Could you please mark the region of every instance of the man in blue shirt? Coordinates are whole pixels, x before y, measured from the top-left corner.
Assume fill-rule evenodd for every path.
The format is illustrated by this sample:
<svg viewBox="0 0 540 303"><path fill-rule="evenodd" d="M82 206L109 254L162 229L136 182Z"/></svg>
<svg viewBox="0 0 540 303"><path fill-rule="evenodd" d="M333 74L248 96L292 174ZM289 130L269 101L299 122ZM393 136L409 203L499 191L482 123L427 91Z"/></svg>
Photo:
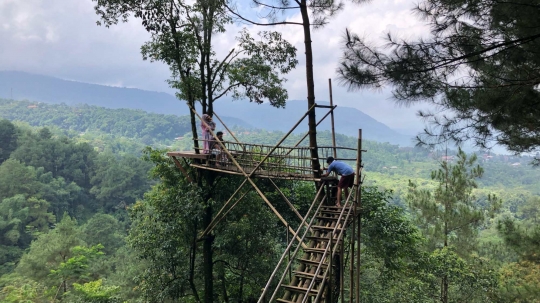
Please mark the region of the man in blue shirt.
<svg viewBox="0 0 540 303"><path fill-rule="evenodd" d="M327 173L323 174L322 173L322 177L326 177L334 170L338 175L342 175L340 179L337 186L338 190L337 191L337 201L336 206L341 207L341 197L342 189L344 189L346 198L349 196L349 191L348 189L352 187L354 183L354 171L352 167L343 162L335 160L333 157L328 157L326 161L329 165L327 169Z"/></svg>

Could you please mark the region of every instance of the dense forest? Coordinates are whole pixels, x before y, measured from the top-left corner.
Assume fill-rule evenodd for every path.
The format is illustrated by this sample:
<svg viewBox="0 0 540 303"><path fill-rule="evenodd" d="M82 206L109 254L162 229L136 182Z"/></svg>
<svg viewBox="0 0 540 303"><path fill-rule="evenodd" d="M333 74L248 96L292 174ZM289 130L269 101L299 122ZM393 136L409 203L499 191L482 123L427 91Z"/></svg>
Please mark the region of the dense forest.
<svg viewBox="0 0 540 303"><path fill-rule="evenodd" d="M158 115L128 110L107 110L97 107L55 105L44 107L30 107L34 103L2 100L0 114L0 302L201 302L205 294L203 244L197 241L208 205L218 210L244 178L215 175L215 195L207 199L207 189L189 183L164 154L165 150L192 149L186 117ZM468 155L458 150L439 151L422 148L401 148L395 145L364 141L365 185L363 189L364 214L362 232L361 302L440 302L441 281L446 281L449 302L536 302L540 296L540 263L537 255L539 238L538 215L540 211L539 169L529 165L531 158L480 152ZM285 228L253 191L213 231L213 301L218 302L250 302L257 298L287 242ZM298 181L280 181L279 185L302 214L314 196L314 184ZM232 130L243 142L275 144L284 133L239 129ZM289 222L298 221L270 185L261 179L258 184ZM337 135L337 145L355 147L358 138ZM319 138L320 145L330 145L330 132L321 132ZM459 182L444 183L440 173L451 173ZM448 201L446 208L433 207L438 200ZM440 226L455 226L451 233L442 233ZM300 137L294 135L288 143L294 144Z"/></svg>

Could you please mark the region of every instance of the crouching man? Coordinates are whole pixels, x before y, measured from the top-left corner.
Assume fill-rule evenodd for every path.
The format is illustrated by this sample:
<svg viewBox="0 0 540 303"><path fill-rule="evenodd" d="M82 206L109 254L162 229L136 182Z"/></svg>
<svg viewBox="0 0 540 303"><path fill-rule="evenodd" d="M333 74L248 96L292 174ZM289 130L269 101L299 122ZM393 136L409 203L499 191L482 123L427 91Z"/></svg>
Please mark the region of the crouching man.
<svg viewBox="0 0 540 303"><path fill-rule="evenodd" d="M342 175L340 179L337 186L337 199L336 206L341 207L341 196L343 188L345 192L345 197L349 197L349 188L353 187L354 181L354 176L355 176L353 168L347 164L343 162L335 160L333 157L328 157L326 161L328 165L327 172L328 173L322 174L322 177L326 177L334 170L338 175Z"/></svg>

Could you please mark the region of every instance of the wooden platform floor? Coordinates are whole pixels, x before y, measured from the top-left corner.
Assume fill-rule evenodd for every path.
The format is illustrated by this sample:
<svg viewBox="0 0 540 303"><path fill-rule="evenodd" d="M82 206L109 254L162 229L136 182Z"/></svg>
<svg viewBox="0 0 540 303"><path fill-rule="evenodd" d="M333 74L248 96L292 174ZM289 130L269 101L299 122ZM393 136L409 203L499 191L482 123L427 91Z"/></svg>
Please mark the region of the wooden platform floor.
<svg viewBox="0 0 540 303"><path fill-rule="evenodd" d="M167 155L170 157L178 157L194 159L202 159L204 160L209 158L210 154L196 154L195 151L175 151L171 152L167 152Z"/></svg>
<svg viewBox="0 0 540 303"><path fill-rule="evenodd" d="M216 163L215 160L210 160L211 158L209 154L197 154L193 151L177 151L173 152L168 152L167 155L173 159L179 166L179 158L197 159L202 160L199 164L192 162L190 166L201 169L230 174L243 176L243 174L232 162L220 163ZM310 174L304 174L300 173L274 170L271 171L258 168L256 172L251 176L258 178L269 178L278 179L295 180L316 181L320 181L320 178L315 178ZM256 166L244 166L241 168L249 175Z"/></svg>
<svg viewBox="0 0 540 303"><path fill-rule="evenodd" d="M251 177L264 178L273 178L278 179L297 180L320 181L320 178L315 178L311 175L299 174L297 173L287 172L267 171L259 168ZM232 162L227 165L221 165L217 166L200 164L191 164L192 167L219 172L243 176L243 174ZM249 175L255 167L243 167L243 170Z"/></svg>

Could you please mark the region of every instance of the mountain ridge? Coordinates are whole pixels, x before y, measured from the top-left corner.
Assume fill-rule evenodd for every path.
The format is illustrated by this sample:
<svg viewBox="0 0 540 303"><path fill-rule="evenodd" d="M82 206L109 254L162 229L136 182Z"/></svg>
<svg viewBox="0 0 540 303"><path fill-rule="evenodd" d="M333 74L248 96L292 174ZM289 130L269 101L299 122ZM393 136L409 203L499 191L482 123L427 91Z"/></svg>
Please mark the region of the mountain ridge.
<svg viewBox="0 0 540 303"><path fill-rule="evenodd" d="M0 98L6 98L21 99L57 104L64 103L69 105L86 104L115 109L123 108L138 109L153 113L164 114L172 114L180 116L190 114L187 108L182 101L167 93L150 91L134 88L115 87L60 79L55 77L32 74L18 71L0 71ZM241 100L235 101L224 99L216 102L214 106L217 114L229 125L237 125L245 128L274 130L287 132L307 110L305 101L289 100L286 105L285 110L272 107L267 104L256 104ZM358 136L358 129L363 129L363 138L405 146L412 146L411 137L399 133L355 108L338 106L335 110L335 128L337 133L353 136ZM329 116L317 129L322 131L331 129ZM307 131L307 121L303 121L296 131ZM318 109L316 118L320 119L328 111ZM318 105L329 105L328 102L318 101Z"/></svg>

